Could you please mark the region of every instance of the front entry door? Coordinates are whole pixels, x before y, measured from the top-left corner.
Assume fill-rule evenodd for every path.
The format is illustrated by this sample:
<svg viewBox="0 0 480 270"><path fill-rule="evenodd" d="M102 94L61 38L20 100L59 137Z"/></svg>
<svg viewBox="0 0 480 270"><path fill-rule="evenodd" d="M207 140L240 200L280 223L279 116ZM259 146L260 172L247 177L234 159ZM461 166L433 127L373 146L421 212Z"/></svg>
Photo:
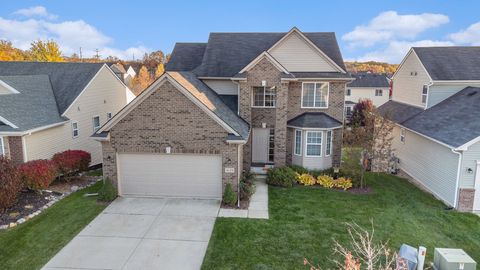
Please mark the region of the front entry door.
<svg viewBox="0 0 480 270"><path fill-rule="evenodd" d="M252 138L252 162L266 163L269 162L269 141L270 129L264 128L253 128L252 133L253 137Z"/></svg>

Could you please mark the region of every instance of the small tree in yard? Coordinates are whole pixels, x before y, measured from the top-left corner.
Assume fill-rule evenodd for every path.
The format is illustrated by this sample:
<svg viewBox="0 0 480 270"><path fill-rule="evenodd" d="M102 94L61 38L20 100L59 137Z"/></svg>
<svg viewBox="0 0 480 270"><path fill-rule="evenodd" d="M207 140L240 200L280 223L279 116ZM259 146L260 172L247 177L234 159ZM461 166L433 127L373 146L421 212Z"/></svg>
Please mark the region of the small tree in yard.
<svg viewBox="0 0 480 270"><path fill-rule="evenodd" d="M393 138L392 134L394 126L393 122L386 116L381 116L375 108L372 111L364 110L363 115L363 125L352 126L350 130L346 130L344 137L344 144L347 150L344 153L344 161L349 158L349 162L343 162L342 167L345 171L353 173L359 177L360 188L365 188L365 172L371 167L372 171L378 172L387 170L392 153L392 142Z"/></svg>
<svg viewBox="0 0 480 270"><path fill-rule="evenodd" d="M353 107L353 109L350 121L351 126L365 126L367 121L366 116L368 112L373 112L375 109L375 107L370 99L359 99L358 103Z"/></svg>

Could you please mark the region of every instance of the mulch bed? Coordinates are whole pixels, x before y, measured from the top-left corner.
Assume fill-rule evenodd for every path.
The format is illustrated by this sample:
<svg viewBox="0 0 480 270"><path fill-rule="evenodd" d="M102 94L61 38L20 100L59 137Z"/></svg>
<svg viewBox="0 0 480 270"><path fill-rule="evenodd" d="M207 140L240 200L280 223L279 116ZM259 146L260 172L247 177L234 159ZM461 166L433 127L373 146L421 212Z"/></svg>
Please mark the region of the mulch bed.
<svg viewBox="0 0 480 270"><path fill-rule="evenodd" d="M96 182L99 177L97 176L89 176L85 175L81 176L74 176L63 179L58 179L51 184L48 189L49 190L60 193L67 193L75 190L76 188L75 187L79 188L82 187L86 186L91 183Z"/></svg>
<svg viewBox="0 0 480 270"><path fill-rule="evenodd" d="M222 200L221 207L221 208L232 209L248 209L250 200L249 199L247 200L243 199L245 200L240 200L240 207L237 207L237 205L233 206L229 205L226 205Z"/></svg>

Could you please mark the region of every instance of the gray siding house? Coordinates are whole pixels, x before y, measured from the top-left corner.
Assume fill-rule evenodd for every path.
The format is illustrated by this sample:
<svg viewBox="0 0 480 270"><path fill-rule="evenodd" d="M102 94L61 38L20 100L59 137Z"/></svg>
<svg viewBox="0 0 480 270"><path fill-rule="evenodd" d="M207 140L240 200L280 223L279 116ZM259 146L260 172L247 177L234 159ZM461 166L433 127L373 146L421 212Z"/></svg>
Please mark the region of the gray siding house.
<svg viewBox="0 0 480 270"><path fill-rule="evenodd" d="M394 151L399 160L399 167L414 180L448 205L463 211L480 212L480 111L478 107L480 103L480 47L425 47L423 48L412 48L404 59L393 77L393 91L392 100L379 107L380 111L396 122L393 145Z"/></svg>

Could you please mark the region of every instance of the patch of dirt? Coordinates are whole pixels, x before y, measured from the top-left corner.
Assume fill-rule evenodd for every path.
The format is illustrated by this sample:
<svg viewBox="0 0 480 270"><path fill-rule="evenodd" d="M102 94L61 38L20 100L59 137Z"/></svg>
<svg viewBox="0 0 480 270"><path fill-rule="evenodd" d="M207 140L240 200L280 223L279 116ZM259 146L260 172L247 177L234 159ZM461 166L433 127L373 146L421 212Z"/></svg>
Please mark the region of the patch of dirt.
<svg viewBox="0 0 480 270"><path fill-rule="evenodd" d="M51 192L43 192L42 194L29 190L24 190L20 192L20 193L15 204L11 207L7 209L2 213L0 213L0 225L5 225L14 222L23 217L30 215L38 210L50 201L57 197L58 197L62 194Z"/></svg>
<svg viewBox="0 0 480 270"><path fill-rule="evenodd" d="M370 187L366 187L364 188L353 188L346 190L350 193L357 194L368 194L373 192L373 189Z"/></svg>
<svg viewBox="0 0 480 270"><path fill-rule="evenodd" d="M227 205L222 201L221 206L221 208L234 209L248 209L250 200L248 199L249 200L242 199L244 200L240 200L240 207L237 207L237 205L233 206Z"/></svg>
<svg viewBox="0 0 480 270"><path fill-rule="evenodd" d="M49 190L60 193L65 193L69 192L74 191L79 188L84 187L92 183L97 181L99 177L97 176L90 176L84 175L82 176L74 176L66 178L61 178L54 181L48 188L48 190Z"/></svg>

